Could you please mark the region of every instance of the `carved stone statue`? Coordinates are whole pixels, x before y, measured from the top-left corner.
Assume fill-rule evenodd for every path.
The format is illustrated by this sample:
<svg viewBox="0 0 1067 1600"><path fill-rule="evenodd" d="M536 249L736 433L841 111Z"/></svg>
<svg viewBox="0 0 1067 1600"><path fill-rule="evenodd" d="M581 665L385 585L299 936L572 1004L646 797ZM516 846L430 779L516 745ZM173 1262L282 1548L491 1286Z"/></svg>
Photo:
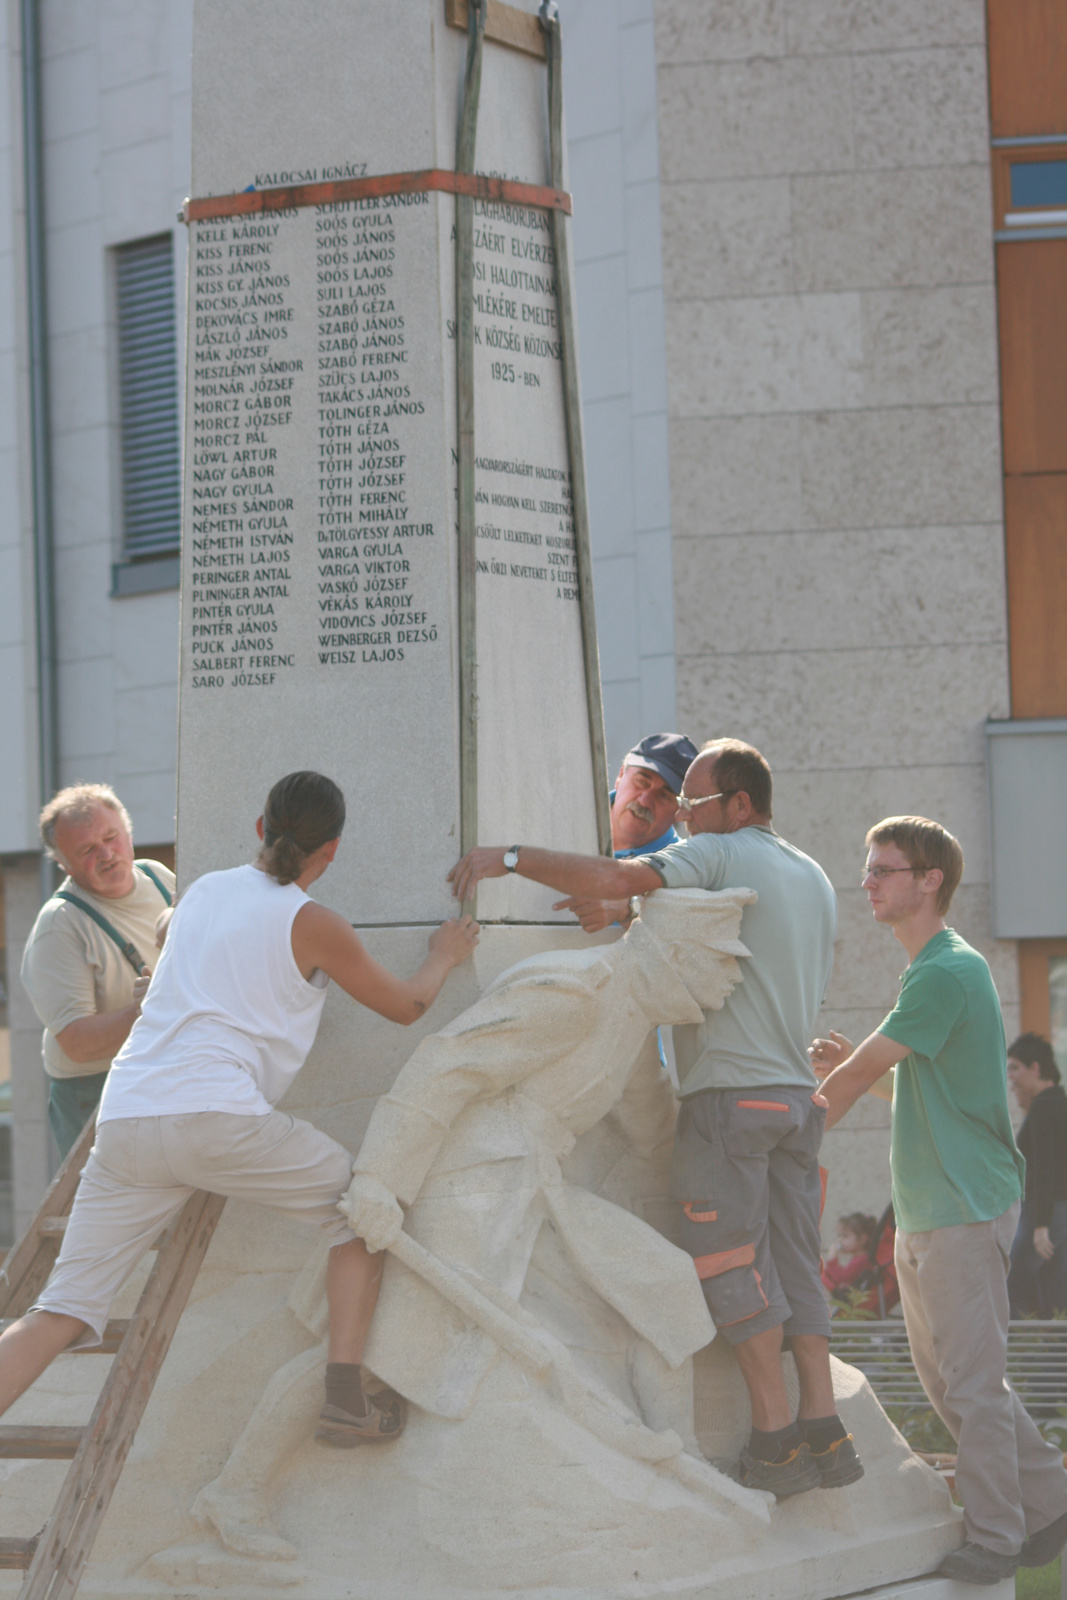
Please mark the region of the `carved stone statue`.
<svg viewBox="0 0 1067 1600"><path fill-rule="evenodd" d="M364 1364L430 1417L454 1424L471 1416L488 1373L503 1361L606 1449L660 1465L724 1521L719 1535L728 1545L768 1521L766 1500L742 1490L703 1461L693 1433L691 1358L715 1333L691 1259L648 1225L636 1211L642 1192L662 1194L675 1116L675 1098L655 1050L655 1025L698 1021L704 1009L717 1009L740 976L739 918L751 892L673 891L655 896L621 941L601 947L536 955L503 974L477 1003L419 1046L373 1114L344 1206L372 1245L392 1246ZM202 1492L193 1510L238 1554L285 1559L297 1553L270 1528L265 1492L280 1463L314 1421L324 1355L317 1349L295 1359L276 1376L220 1477ZM295 1289L291 1305L314 1332L324 1328L324 1250Z"/></svg>
<svg viewBox="0 0 1067 1600"><path fill-rule="evenodd" d="M778 1505L738 1486L704 1458L734 1455L749 1431L748 1401L731 1349L718 1341L690 1258L645 1220L663 1217L676 1102L655 1050L656 1024L694 1021L743 979L742 892L657 892L624 938L601 947L538 954L505 971L472 1006L418 1046L374 1110L344 1205L357 1229L386 1251L382 1290L364 1364L411 1403L408 1427L397 1441L371 1449L329 1450L312 1442L326 1351L317 1344L277 1369L220 1472L192 1502L209 1542L170 1545L140 1567L138 1594L214 1590L236 1600L283 1587L298 1600L398 1600L414 1591L436 1600L493 1600L554 1590L585 1600L628 1595L730 1600L742 1589L775 1600L811 1600L931 1570L960 1537L945 1486L894 1430L859 1372L832 1362L838 1410L861 1439L869 1473L857 1486ZM324 1251L300 1275L288 1302L305 1327L320 1338L325 1326Z"/></svg>

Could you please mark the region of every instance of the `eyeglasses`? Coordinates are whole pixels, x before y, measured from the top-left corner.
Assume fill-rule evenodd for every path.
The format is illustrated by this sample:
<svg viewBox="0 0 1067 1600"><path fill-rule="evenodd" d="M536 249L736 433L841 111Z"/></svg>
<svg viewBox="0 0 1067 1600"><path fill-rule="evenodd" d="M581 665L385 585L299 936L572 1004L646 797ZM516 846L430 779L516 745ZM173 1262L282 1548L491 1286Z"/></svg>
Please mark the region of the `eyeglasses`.
<svg viewBox="0 0 1067 1600"><path fill-rule="evenodd" d="M713 800L719 800L728 797L731 792L726 791L704 797L690 798L683 796L678 797L678 810L682 813L689 813L698 806Z"/></svg>
<svg viewBox="0 0 1067 1600"><path fill-rule="evenodd" d="M865 869L861 882L861 887L865 884L868 878L874 878L876 882L881 882L887 877L895 873L906 872L913 873L922 869L909 867L903 868L892 868L884 866L873 866Z"/></svg>

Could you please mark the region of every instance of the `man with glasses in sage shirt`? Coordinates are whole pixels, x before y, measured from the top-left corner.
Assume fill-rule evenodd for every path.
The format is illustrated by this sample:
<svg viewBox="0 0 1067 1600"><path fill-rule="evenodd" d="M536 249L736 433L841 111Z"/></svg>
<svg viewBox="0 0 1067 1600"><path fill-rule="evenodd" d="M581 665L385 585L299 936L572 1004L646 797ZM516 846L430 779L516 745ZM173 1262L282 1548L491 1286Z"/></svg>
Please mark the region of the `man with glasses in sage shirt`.
<svg viewBox="0 0 1067 1600"><path fill-rule="evenodd" d="M521 845L471 850L449 875L457 898L465 900L479 880L512 871L566 893L571 903L639 897L666 888L751 888L759 899L744 910L740 934L751 955L743 964L743 980L702 1024L674 1030L682 1102L672 1165L672 1193L682 1206L682 1243L693 1257L712 1316L734 1350L751 1399L753 1428L738 1469L742 1483L785 1497L813 1488L844 1486L864 1473L853 1443L836 1415L829 1361L829 1317L820 1282L820 1178L817 1158L825 1114L806 1047L830 977L836 921L835 893L819 865L777 835L771 824L771 772L760 752L739 740L719 739L709 744L687 770L678 806L691 837L648 855L619 860L564 854ZM795 1421L782 1376L782 1339L788 1338L800 1381L799 1417Z"/></svg>

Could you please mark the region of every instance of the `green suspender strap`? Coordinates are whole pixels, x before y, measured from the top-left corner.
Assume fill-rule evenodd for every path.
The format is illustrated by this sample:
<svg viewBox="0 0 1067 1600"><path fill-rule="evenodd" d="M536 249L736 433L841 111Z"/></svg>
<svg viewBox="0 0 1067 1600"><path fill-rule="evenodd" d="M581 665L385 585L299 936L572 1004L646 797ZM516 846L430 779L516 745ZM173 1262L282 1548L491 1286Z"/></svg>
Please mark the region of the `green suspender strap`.
<svg viewBox="0 0 1067 1600"><path fill-rule="evenodd" d="M100 912L70 891L60 890L54 896L76 906L101 928L120 950L138 976L146 964L133 943L125 939L119 932ZM151 880L160 892L169 907L172 902L172 896L151 869L145 863L138 861L133 864Z"/></svg>
<svg viewBox="0 0 1067 1600"><path fill-rule="evenodd" d="M98 911L83 900L68 891L60 890L54 896L76 906L102 929L112 940L139 976L145 964L136 948L131 941L124 939L117 929Z"/></svg>
<svg viewBox="0 0 1067 1600"><path fill-rule="evenodd" d="M150 879L159 891L168 907L172 906L173 898L171 894L146 861L135 860L134 866Z"/></svg>

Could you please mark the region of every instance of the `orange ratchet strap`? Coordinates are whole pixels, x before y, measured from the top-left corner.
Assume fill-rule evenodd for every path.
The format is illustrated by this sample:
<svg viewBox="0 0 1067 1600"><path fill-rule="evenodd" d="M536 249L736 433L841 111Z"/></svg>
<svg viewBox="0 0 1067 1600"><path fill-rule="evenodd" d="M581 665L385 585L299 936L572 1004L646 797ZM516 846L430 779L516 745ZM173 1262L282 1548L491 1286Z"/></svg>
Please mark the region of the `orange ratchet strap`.
<svg viewBox="0 0 1067 1600"><path fill-rule="evenodd" d="M572 214L572 195L558 189L483 175L459 173L445 169L427 169L369 177L293 185L185 200L179 217L186 223L246 214L268 213L286 209L432 191L463 195L493 203L521 205Z"/></svg>

